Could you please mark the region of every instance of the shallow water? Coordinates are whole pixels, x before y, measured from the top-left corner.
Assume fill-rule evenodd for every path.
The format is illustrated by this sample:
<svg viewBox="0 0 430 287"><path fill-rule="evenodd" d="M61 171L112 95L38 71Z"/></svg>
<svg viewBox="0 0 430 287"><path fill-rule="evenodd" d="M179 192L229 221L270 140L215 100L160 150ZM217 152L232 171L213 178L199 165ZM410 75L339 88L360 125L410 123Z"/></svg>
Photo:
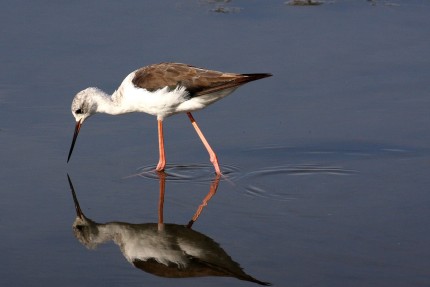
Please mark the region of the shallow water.
<svg viewBox="0 0 430 287"><path fill-rule="evenodd" d="M213 241L249 276L281 286L430 286L429 212L430 114L429 84L430 66L428 33L430 5L427 1L394 1L327 1L317 7L292 7L281 1L140 1L91 3L61 2L56 3L8 1L0 11L1 36L0 51L0 146L2 153L0 220L3 267L0 271L0 286L196 286L251 286L256 284L229 277L163 278L134 267L112 239L90 250L75 237L73 226L77 215L67 175L71 177L83 215L97 223L119 222L125 227L164 223L181 231L194 218L192 229ZM194 116L218 155L224 175L217 181L207 155L186 116L178 115L165 121L167 165L164 183L153 169L158 160L156 119L146 115L132 114L116 117L97 115L84 123L70 163L65 163L74 125L69 106L75 93L89 85L113 92L128 73L138 67L162 61L177 61L218 70L237 72L270 72L275 76L243 86L233 94Z"/></svg>

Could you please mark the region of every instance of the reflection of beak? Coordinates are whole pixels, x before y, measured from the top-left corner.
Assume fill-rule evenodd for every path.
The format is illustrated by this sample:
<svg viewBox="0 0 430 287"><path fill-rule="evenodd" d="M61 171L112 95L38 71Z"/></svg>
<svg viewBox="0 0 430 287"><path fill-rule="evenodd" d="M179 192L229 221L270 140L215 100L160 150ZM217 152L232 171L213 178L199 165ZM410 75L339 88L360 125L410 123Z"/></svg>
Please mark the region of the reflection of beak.
<svg viewBox="0 0 430 287"><path fill-rule="evenodd" d="M82 124L82 120L80 120L76 122L76 124L74 134L71 146L69 152L67 162L69 162L69 160L73 151L77 137L79 133Z"/></svg>
<svg viewBox="0 0 430 287"><path fill-rule="evenodd" d="M67 173L67 177L68 179L69 185L71 189L72 194L75 206L75 209L78 217L82 219L84 218L84 215L79 205L73 185L70 178L68 174Z"/></svg>

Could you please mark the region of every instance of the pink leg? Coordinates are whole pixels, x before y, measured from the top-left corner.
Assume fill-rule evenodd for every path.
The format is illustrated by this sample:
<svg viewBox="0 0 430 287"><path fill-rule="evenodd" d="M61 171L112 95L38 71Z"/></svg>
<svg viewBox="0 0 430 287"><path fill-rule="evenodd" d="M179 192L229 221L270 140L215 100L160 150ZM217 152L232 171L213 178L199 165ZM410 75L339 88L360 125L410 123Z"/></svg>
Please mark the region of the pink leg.
<svg viewBox="0 0 430 287"><path fill-rule="evenodd" d="M163 213L164 208L164 202L165 186L166 176L164 172L158 172L159 180L159 195L158 214L158 224L160 228L163 223L164 223L164 216L163 218L164 212Z"/></svg>
<svg viewBox="0 0 430 287"><path fill-rule="evenodd" d="M197 133L207 150L209 154L210 158L210 160L215 168L216 174L221 175L220 167L219 166L217 157L215 153L204 136L190 112L187 112L187 114L191 122Z"/></svg>
<svg viewBox="0 0 430 287"><path fill-rule="evenodd" d="M164 147L163 125L163 124L162 120L158 120L158 133L159 151L159 161L156 168L157 171L163 171L165 167L166 163Z"/></svg>
<svg viewBox="0 0 430 287"><path fill-rule="evenodd" d="M216 177L211 184L209 193L206 196L203 200L201 205L198 208L192 219L191 219L187 225L187 228L191 228L193 224L199 217L205 206L207 206L207 205L209 201L215 194L217 190L219 183L221 175L217 174Z"/></svg>

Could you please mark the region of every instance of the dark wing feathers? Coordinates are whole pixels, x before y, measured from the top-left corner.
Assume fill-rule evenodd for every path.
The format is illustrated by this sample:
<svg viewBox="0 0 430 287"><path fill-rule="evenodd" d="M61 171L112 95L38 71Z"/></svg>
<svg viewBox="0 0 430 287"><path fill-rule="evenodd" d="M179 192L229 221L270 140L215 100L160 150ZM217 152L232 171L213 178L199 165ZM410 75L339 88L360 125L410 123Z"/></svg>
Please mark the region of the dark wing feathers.
<svg viewBox="0 0 430 287"><path fill-rule="evenodd" d="M271 74L242 74L226 73L198 68L186 64L174 63L160 63L142 68L136 71L134 79L132 81L135 86L141 88L151 91L155 91L167 87L172 90L179 86L184 86L192 97L199 96L212 93L226 89L237 87L246 83L252 81L271 76Z"/></svg>

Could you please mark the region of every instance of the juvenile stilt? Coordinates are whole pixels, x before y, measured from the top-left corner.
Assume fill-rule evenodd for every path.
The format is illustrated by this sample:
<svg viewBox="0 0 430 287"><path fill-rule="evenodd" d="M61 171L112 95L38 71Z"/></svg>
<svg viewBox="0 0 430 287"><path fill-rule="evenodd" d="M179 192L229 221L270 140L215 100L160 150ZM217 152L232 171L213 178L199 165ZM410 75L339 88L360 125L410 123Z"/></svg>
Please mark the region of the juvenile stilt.
<svg viewBox="0 0 430 287"><path fill-rule="evenodd" d="M130 73L123 81L119 87L113 94L109 95L97 88L91 87L79 92L73 99L71 110L76 122L75 130L68 155L67 162L70 160L81 126L88 117L97 113L116 115L133 112L142 112L156 116L158 121L159 161L156 167L157 172L165 169L166 163L163 132L163 120L168 117L180 113L186 113L208 152L216 173L221 174L217 157L192 116L191 112L202 109L230 94L239 87L249 82L272 76L266 73L246 74L228 73L204 69L181 63L160 63L141 68Z"/></svg>

